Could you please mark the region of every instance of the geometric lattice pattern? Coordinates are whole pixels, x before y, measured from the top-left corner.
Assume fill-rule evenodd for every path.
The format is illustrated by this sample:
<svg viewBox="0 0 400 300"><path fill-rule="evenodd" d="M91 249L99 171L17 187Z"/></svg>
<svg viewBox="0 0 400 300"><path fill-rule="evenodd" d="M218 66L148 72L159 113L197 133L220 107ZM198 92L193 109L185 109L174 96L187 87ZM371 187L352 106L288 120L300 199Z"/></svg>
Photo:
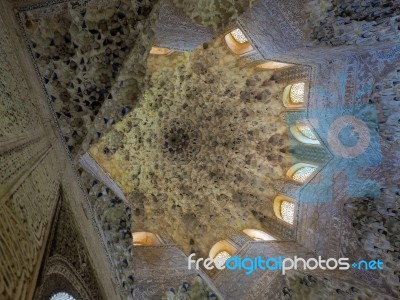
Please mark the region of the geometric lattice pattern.
<svg viewBox="0 0 400 300"><path fill-rule="evenodd" d="M291 102L295 104L299 104L304 102L305 83L296 83L291 86L289 96Z"/></svg>
<svg viewBox="0 0 400 300"><path fill-rule="evenodd" d="M293 224L294 216L294 203L292 203L288 201L282 201L280 205L280 213L283 220L290 224Z"/></svg>
<svg viewBox="0 0 400 300"><path fill-rule="evenodd" d="M298 123L300 124L296 124L296 127L299 132L305 137L312 140L317 140L317 138L309 126L304 124Z"/></svg>
<svg viewBox="0 0 400 300"><path fill-rule="evenodd" d="M307 179L316 169L316 167L308 166L304 166L295 171L293 175L292 174L292 179L303 184Z"/></svg>
<svg viewBox="0 0 400 300"><path fill-rule="evenodd" d="M231 30L231 34L235 41L236 41L241 44L248 42L248 40L244 34L240 29L236 29L232 31Z"/></svg>

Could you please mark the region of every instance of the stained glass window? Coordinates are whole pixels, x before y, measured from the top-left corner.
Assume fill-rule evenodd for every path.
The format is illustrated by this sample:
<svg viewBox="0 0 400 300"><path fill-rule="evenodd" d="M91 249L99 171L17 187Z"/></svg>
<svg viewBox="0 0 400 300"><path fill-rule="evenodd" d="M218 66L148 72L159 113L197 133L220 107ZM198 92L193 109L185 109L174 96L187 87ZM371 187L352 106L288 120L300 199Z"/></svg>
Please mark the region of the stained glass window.
<svg viewBox="0 0 400 300"><path fill-rule="evenodd" d="M295 104L300 104L304 102L305 84L303 83L296 83L292 85L291 84L289 95L290 101Z"/></svg>
<svg viewBox="0 0 400 300"><path fill-rule="evenodd" d="M67 293L63 292L60 292L55 294L49 299L52 300L74 300L76 299Z"/></svg>
<svg viewBox="0 0 400 300"><path fill-rule="evenodd" d="M310 166L305 166L298 169L293 173L292 178L294 180L302 183L305 182L308 177L315 171L316 167Z"/></svg>
<svg viewBox="0 0 400 300"><path fill-rule="evenodd" d="M248 40L244 34L240 29L236 29L232 31L231 32L232 37L236 40L234 41L236 41L241 44L243 44L247 42L248 42Z"/></svg>
<svg viewBox="0 0 400 300"><path fill-rule="evenodd" d="M220 266L224 265L227 259L228 259L232 256L226 251L220 251L214 258L215 265L216 264Z"/></svg>
<svg viewBox="0 0 400 300"><path fill-rule="evenodd" d="M294 214L294 203L292 203L288 201L282 201L280 205L280 213L283 220L290 224L293 224Z"/></svg>

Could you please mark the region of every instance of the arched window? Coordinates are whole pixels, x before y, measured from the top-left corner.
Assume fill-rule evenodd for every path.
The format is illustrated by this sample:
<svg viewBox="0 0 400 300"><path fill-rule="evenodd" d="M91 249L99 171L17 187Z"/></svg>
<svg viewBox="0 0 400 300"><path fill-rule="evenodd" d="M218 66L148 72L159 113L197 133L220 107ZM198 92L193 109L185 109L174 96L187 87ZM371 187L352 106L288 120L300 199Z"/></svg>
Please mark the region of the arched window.
<svg viewBox="0 0 400 300"><path fill-rule="evenodd" d="M291 179L301 183L304 183L309 177L317 168L318 167L313 165L302 163L297 163L290 168L287 173L287 177L291 178Z"/></svg>
<svg viewBox="0 0 400 300"><path fill-rule="evenodd" d="M247 53L253 50L253 48L250 43L248 39L240 28L236 28L225 35L225 40L227 44L227 45L233 53L240 55Z"/></svg>
<svg viewBox="0 0 400 300"><path fill-rule="evenodd" d="M306 181L309 176L316 170L316 167L306 166L300 168L292 175L293 180L297 181L302 183Z"/></svg>
<svg viewBox="0 0 400 300"><path fill-rule="evenodd" d="M175 51L170 49L157 47L152 47L150 51L150 54L157 55L163 55L167 56L173 53Z"/></svg>
<svg viewBox="0 0 400 300"><path fill-rule="evenodd" d="M320 144L320 143L317 137L312 130L311 127L304 122L298 121L295 125L290 127L290 130L294 137L299 141L306 144Z"/></svg>
<svg viewBox="0 0 400 300"><path fill-rule="evenodd" d="M265 62L258 65L257 64L257 68L260 68L270 70L280 69L289 67L293 66L292 64L280 62L274 61L267 61Z"/></svg>
<svg viewBox="0 0 400 300"><path fill-rule="evenodd" d="M65 292L59 292L55 294L49 299L52 300L77 300L74 297L69 294Z"/></svg>
<svg viewBox="0 0 400 300"><path fill-rule="evenodd" d="M295 211L295 204L293 200L287 197L281 196L277 196L274 201L274 211L276 216L289 224L293 225L294 221Z"/></svg>
<svg viewBox="0 0 400 300"><path fill-rule="evenodd" d="M239 44L243 44L247 42L248 42L248 40L242 31L238 28L234 30L230 32L230 33L236 42L241 43Z"/></svg>
<svg viewBox="0 0 400 300"><path fill-rule="evenodd" d="M299 108L303 107L303 105L305 98L305 94L306 86L304 82L298 82L300 83L296 83L286 86L284 90L283 97L283 102L286 107L293 108Z"/></svg>
<svg viewBox="0 0 400 300"><path fill-rule="evenodd" d="M282 217L283 220L290 224L293 224L294 216L294 203L287 201L282 201L280 204L280 213Z"/></svg>
<svg viewBox="0 0 400 300"><path fill-rule="evenodd" d="M134 246L154 246L161 245L162 243L160 238L155 234L148 232L136 232L132 234L132 242Z"/></svg>
<svg viewBox="0 0 400 300"><path fill-rule="evenodd" d="M304 100L305 84L303 83L296 83L290 86L289 98L291 102L295 104L302 103L304 102Z"/></svg>
<svg viewBox="0 0 400 300"><path fill-rule="evenodd" d="M218 253L214 258L214 260L218 260L222 262L222 261L224 262L231 257L232 257L232 255L226 251L222 251Z"/></svg>
<svg viewBox="0 0 400 300"><path fill-rule="evenodd" d="M318 140L317 138L309 126L305 124L299 124L301 123L297 124L296 123L296 128L304 137L309 139L312 140Z"/></svg>
<svg viewBox="0 0 400 300"><path fill-rule="evenodd" d="M209 253L209 257L214 260L214 264L221 266L225 263L227 259L233 256L233 255L237 250L230 242L226 240L222 240L222 241L217 242L211 249Z"/></svg>
<svg viewBox="0 0 400 300"><path fill-rule="evenodd" d="M254 229L246 229L242 231L254 240L257 241L267 241L276 240L275 238L264 232L260 230Z"/></svg>

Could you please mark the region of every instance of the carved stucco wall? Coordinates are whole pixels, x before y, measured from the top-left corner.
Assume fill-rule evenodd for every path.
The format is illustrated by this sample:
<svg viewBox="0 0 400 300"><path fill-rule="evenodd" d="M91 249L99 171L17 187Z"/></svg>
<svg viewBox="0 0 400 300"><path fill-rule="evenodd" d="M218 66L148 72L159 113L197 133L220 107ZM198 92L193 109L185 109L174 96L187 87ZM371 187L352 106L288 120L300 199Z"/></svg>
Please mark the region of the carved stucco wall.
<svg viewBox="0 0 400 300"><path fill-rule="evenodd" d="M400 231L397 213L399 207L394 203L385 203L379 199L363 198L365 199L356 199L346 204L346 210L349 215L348 217L356 231L359 242L369 256L383 261L385 265L385 269L380 271L381 275L386 279L391 289L397 298L400 293L398 264L399 244L398 239Z"/></svg>
<svg viewBox="0 0 400 300"><path fill-rule="evenodd" d="M160 246L137 246L133 248L133 268L135 271L135 299L160 299L168 289L175 287L179 282L191 282L197 274L197 271L193 268L189 271L188 266L187 257L182 253L176 245L164 245Z"/></svg>
<svg viewBox="0 0 400 300"><path fill-rule="evenodd" d="M328 1L324 0L306 1L298 0L294 1L288 0L280 1L262 0L255 3L253 8L244 13L237 21L246 33L250 34L250 41L264 59L272 59L280 61L307 64L316 66L335 57L345 57L350 54L358 52L363 48L372 47L385 43L395 44L398 39L398 5L396 1L364 1L355 3L351 1Z"/></svg>
<svg viewBox="0 0 400 300"><path fill-rule="evenodd" d="M395 13L396 7L393 2L375 1L368 1L361 3L346 3L342 1L335 6L335 10L346 9L348 15L332 17L336 12L330 11L331 17L324 15L319 19L322 23L314 28L321 31L331 25L340 29L326 40L338 45L370 45L375 44L375 48L349 47L337 47L343 53L336 53L333 48L320 51L315 47L323 44L322 40L307 49L306 53L312 53L318 63L303 56L303 62L314 65L308 108L313 111L307 115L320 121L315 131L320 135L330 126L329 121L315 116L319 114L356 114L362 111L356 107L374 103L377 117L374 128L379 131L380 137L371 142L368 156L358 166L349 161L346 167L351 171L339 172L344 170L334 159L329 167L333 188L333 198L328 202L300 203L299 241L310 249L327 256L339 255L359 259L363 257L375 258L370 249L374 243L370 238L367 243L352 227L352 219L343 214L343 206L349 196L348 190L357 190L361 194L376 190L373 182L366 180L371 179L381 184L381 194L380 201L392 209L396 209L397 198L398 164L399 151L397 130L398 114L396 106L398 98L398 67L396 63L398 59L398 45L390 46L390 42L396 39L398 32ZM274 20L271 27L255 26L261 18L258 12L250 12L240 19L252 39L251 31L255 29L254 44L268 59L286 59L279 53L274 53L274 49L283 43L284 51L301 49L301 43L297 46L293 44L303 35L296 36L287 19L283 18L279 27ZM362 281L369 282L390 293L391 277L369 272L362 272L356 276ZM315 188L309 190L309 195L315 192L324 199L327 192L318 182L321 178L316 177L314 181ZM267 40L271 29L276 30L285 30L281 40ZM326 12L327 8L320 9L314 2L310 2L309 9L315 13ZM327 146L329 158L332 149L324 140L322 143ZM315 21L315 17L303 18L308 23ZM276 12L293 11L287 6ZM391 261L391 251L382 256ZM383 216L382 222L388 222L391 216ZM354 177L358 177L365 182L362 186ZM394 271L393 265L389 264L390 273ZM376 166L382 153L383 160ZM269 12L277 8L268 6ZM309 152L304 157L315 155ZM253 16L252 20L247 19L248 15ZM358 243L360 238L365 243ZM306 27L299 26L300 31ZM272 42L268 46L266 40Z"/></svg>
<svg viewBox="0 0 400 300"><path fill-rule="evenodd" d="M53 214L57 197L59 178L58 170L52 167L56 162L55 150L50 141L49 137L44 135L45 126L40 120L41 107L36 103L37 89L33 89L29 81L29 74L24 71L26 59L22 50L20 42L16 37L11 15L6 15L10 8L1 1L0 6L0 72L1 130L0 165L2 172L0 184L1 195L0 244L2 255L0 262L0 299L25 299L31 297L41 259L43 247L49 231L49 224Z"/></svg>
<svg viewBox="0 0 400 300"><path fill-rule="evenodd" d="M214 300L219 299L216 294L212 291L210 289L204 281L200 276L196 276L196 278L189 282L183 282L180 286L174 287L167 291L162 299L165 300L172 300L185 299L185 297L188 299Z"/></svg>
<svg viewBox="0 0 400 300"><path fill-rule="evenodd" d="M250 41L259 54L258 60L267 59L288 62L310 64L310 60L306 63L305 57L312 57L312 64L319 60L319 55L314 54L311 48L304 49L308 42L303 29L304 23L306 19L304 18L303 1L299 0L292 1L290 0L281 1L265 0L260 0L255 3L253 8L249 10L239 17L237 21L248 36Z"/></svg>
<svg viewBox="0 0 400 300"><path fill-rule="evenodd" d="M386 42L397 41L399 37L398 27L399 21L399 1L371 0L357 2L342 0L328 1L322 0L307 1L305 8L306 13L305 18L306 22L304 27L307 34L313 42L315 44L336 46L343 45L369 45L381 42Z"/></svg>
<svg viewBox="0 0 400 300"><path fill-rule="evenodd" d="M43 246L48 234L49 226L49 222L54 211L54 205L57 197L58 185L58 176L57 171L52 166L57 163L52 154L48 154L41 162L40 166L34 169L30 175L18 187L10 197L2 204L1 229L1 244L3 255L1 262L1 285L2 289L1 294L3 299L25 299L32 292L32 288L40 263Z"/></svg>
<svg viewBox="0 0 400 300"><path fill-rule="evenodd" d="M195 22L209 27L215 29L220 29L225 27L237 20L238 17L251 7L255 1L254 0L236 1L219 0L209 1L178 0L173 0L174 3L180 8Z"/></svg>
<svg viewBox="0 0 400 300"><path fill-rule="evenodd" d="M215 36L216 32L213 30L199 24L194 24L192 20L187 16L183 10L176 7L171 0L163 0L161 2L160 13L154 29L155 33L153 44L156 46L181 51L190 51L203 43L207 42Z"/></svg>
<svg viewBox="0 0 400 300"><path fill-rule="evenodd" d="M346 274L338 272L317 272L309 273L302 271L289 271L286 277L284 285L280 292L281 299L334 299L396 299L385 293L381 293L372 286L363 285L356 281L354 277L350 277Z"/></svg>
<svg viewBox="0 0 400 300"><path fill-rule="evenodd" d="M372 51L364 55L362 61L371 66L375 62L374 70L376 74L372 90L367 99L378 107L379 127L381 139L381 148L383 159L381 166L360 171L360 176L378 181L380 185L380 197L368 197L356 199L351 199L345 203L345 210L350 227L348 231L353 231L353 238L357 244L363 247L367 255L371 257L379 257L388 266L381 273L386 280L397 297L399 293L398 255L399 251L397 239L399 232L398 223L400 194L398 185L399 179L398 169L400 153L399 141L400 136L398 131L399 111L397 103L400 95L397 87L399 78L399 64L392 61L398 61L399 53L388 49L377 51ZM382 56L387 53L391 53L391 56Z"/></svg>
<svg viewBox="0 0 400 300"><path fill-rule="evenodd" d="M395 124L398 120L398 109L395 105L398 93L396 88L399 51L397 46L381 46L368 50L357 56L351 56L344 60L339 59L336 63L328 64L314 74L315 88L310 91L310 106L314 112L309 114L314 118L317 112L326 111L325 107L331 107L331 113L339 116L351 113L355 114L368 104L372 105L377 117L374 127L379 134L378 139L371 139L368 149L361 160L346 163L347 169L342 168L335 157L325 168L326 173L322 173L320 179L332 178L332 197L330 201L302 203L300 209L301 214L298 235L299 242L320 254L330 257L338 256L350 258L354 260L365 259L365 257L376 258L377 254L371 250L374 246L380 248L380 242L371 240L371 233L367 231L361 233L353 228L354 223L358 223L351 214L347 215L343 208L349 200L351 192L376 198L384 207L396 209L398 175L395 175L398 164L399 150L397 128ZM380 275L372 272L361 272L356 276L362 281L371 283L388 293L397 293L395 285L391 284L397 268L390 262L387 267L389 273ZM323 200L329 192L316 179L307 188L309 194L318 194ZM319 118L319 127L314 130L321 136L327 136L324 132L330 125ZM391 222L391 213L385 213L379 223ZM358 217L366 221L365 226L373 226L375 220ZM391 251L382 256L391 261ZM328 148L332 151L330 144L325 142Z"/></svg>
<svg viewBox="0 0 400 300"><path fill-rule="evenodd" d="M40 266L46 240L48 236L61 181L65 181L69 195L68 199L73 205L74 211L81 219L81 225L86 224L84 235L86 243L93 249L98 249L90 253L96 268L100 273L109 298L118 299L109 279L113 276L102 251L99 241L88 218L86 216L82 204L82 196L77 192L80 188L71 172L71 166L52 118L52 114L26 48L11 6L6 1L0 1L0 25L1 52L0 59L1 77L0 81L1 113L1 157L0 161L2 173L1 189L1 245L4 255L1 260L0 295L1 299L26 299L32 296Z"/></svg>
<svg viewBox="0 0 400 300"><path fill-rule="evenodd" d="M218 272L213 279L215 284L226 299L281 299L280 291L284 287L285 279L280 270L272 271L257 269L250 274L246 275L246 270L231 270L225 269ZM305 258L312 257L309 251L295 242L283 242L279 241L267 242L255 242L253 241L248 243L238 251L235 255L241 258L249 257L250 258L255 258L260 255L264 259L272 257L277 257L281 255L283 258L296 256Z"/></svg>
<svg viewBox="0 0 400 300"><path fill-rule="evenodd" d="M293 14L293 6L273 3L267 7L268 14L275 10L274 16L266 26L261 26L262 10L249 12L239 19L255 45L265 57L278 60L299 61L313 66L313 72L308 106L311 111L307 117L318 119L320 123L315 130L321 136L327 136L323 132L329 128L331 122L317 116L330 114L338 116L348 114L361 115L362 109L367 104L374 104L377 117L373 129L379 132L379 137L372 140L364 161L348 162L348 172L334 160L326 168L329 172L313 180L307 194L315 193L320 196L321 200L326 198L327 190L317 181L330 175L333 195L332 200L307 203L307 198L300 206L300 217L298 239L300 243L322 255L349 257L353 259L376 258L377 253L371 249L376 241L377 252L382 247L389 247L389 252L382 256L392 262L392 251L396 252L395 248L388 245L385 237L379 238L380 233L372 233L373 219L367 218L370 212L364 212L356 221L343 212L343 206L348 200L350 191L356 190L360 194L376 193L376 186L370 179L379 183L381 188L379 200L387 211L377 223L385 227L397 213L398 191L397 183L398 179L397 170L399 149L397 128L398 118L398 64L399 46L392 42L398 36L396 9L396 4L383 1L366 1L361 4L342 1L335 6L336 12L330 11L330 17L322 16L315 28L322 31L333 24L338 28L326 42L343 46L336 48L318 48L325 42L308 43L308 49L300 48L306 44L295 44L304 36L305 42L311 40L304 25L316 19L303 17L303 23L298 23L298 35L287 17ZM391 283L396 276L394 264L389 262L387 274L360 272L355 276L362 282L373 285L389 294L397 290ZM315 15L327 11L327 6L321 9L311 1L307 11ZM368 230L361 234L352 227L353 223L366 222ZM284 38L275 40L270 37L271 29L283 33L277 35ZM327 150L327 157L331 156L332 149L324 138L323 143ZM356 44L374 45L374 47L342 47ZM346 15L331 17L340 11L347 10ZM362 186L355 178L357 177L364 182ZM372 241L372 236L379 240ZM307 58L307 54L315 57ZM297 54L302 57L300 61ZM293 55L293 60L288 59Z"/></svg>

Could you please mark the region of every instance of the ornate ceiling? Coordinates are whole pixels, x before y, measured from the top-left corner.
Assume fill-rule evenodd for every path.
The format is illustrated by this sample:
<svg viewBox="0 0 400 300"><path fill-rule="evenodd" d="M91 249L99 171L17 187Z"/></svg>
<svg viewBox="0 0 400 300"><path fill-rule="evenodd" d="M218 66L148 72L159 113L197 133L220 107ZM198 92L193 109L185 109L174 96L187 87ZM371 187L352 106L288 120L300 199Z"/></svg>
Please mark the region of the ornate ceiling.
<svg viewBox="0 0 400 300"><path fill-rule="evenodd" d="M288 165L287 128L284 121L278 117L284 109L280 97L284 86L270 79L274 72L257 69L230 53L223 39L219 38L211 43L197 49L191 53L183 53L165 57L151 56L148 61L150 81L137 106L90 150L91 154L120 185L128 196L132 208L135 231L145 230L168 235L188 252L199 251L206 256L212 244L225 237L228 231L249 228L261 228L263 215L272 216L272 211L264 204L275 195L273 183L284 176ZM255 215L255 211L262 213Z"/></svg>
<svg viewBox="0 0 400 300"><path fill-rule="evenodd" d="M272 72L258 70L229 52L222 38L217 38L192 53L179 53L166 57L147 57L151 46L153 22L157 17L157 10L150 14L154 1L96 1L50 3L42 6L33 6L19 13L38 72L43 81L65 141L73 157L77 157L90 148L90 152L123 188L129 199L129 207L116 198L109 190L85 172L79 172L89 195L89 200L101 226L119 276L119 284L128 290L132 287L133 279L130 259L132 252L130 231L145 230L170 236L186 253L194 251L205 257L213 243L226 237L230 231L239 231L248 227L266 229L264 220L273 216L271 202L276 193L273 187L284 175L289 166L286 123L278 117L283 110L281 98L284 86ZM305 22L305 29L311 37L308 46L370 44L380 41L398 41L397 19L374 22L387 15L392 16L397 13L396 5L388 4L375 14L373 4L359 7L353 15L348 16L349 4L317 0L308 2L308 11L315 21ZM380 191L393 202L380 206L377 216L371 199L352 202L355 221L341 224L355 226L361 236L361 242L368 253L386 255L388 260L388 278L394 282L398 276L395 265L398 252L396 217L399 193L396 178L388 173L371 173L386 183ZM378 76L370 83L374 93L366 101L379 104L380 137L398 149L398 120L395 103L398 99L398 67L394 61L399 47L386 51L372 51L360 59ZM335 241L329 234L336 230L332 223L343 206L328 209L307 204L308 214L304 214L302 228L306 230L302 241L313 249L314 239L321 239L317 246L331 250ZM315 81L336 90L335 79L341 70L347 74L355 70L358 84L368 80L368 75L353 53L349 59L333 61L324 48L309 53L302 48L296 53L296 59L319 54L323 65ZM227 1L216 1L209 7L202 5L204 1L176 1L191 18L197 22L220 28L236 18L246 8L236 1L227 15L222 14ZM387 146L385 166L394 171L398 154ZM276 33L277 39L292 50L295 38L287 39ZM362 255L355 240L349 242L348 253ZM313 102L321 107L332 105L315 94ZM297 19L279 24L284 26L296 26ZM263 35L258 35L265 43L272 42ZM263 14L257 22L268 22ZM285 9L289 8L287 3L278 2Z"/></svg>

